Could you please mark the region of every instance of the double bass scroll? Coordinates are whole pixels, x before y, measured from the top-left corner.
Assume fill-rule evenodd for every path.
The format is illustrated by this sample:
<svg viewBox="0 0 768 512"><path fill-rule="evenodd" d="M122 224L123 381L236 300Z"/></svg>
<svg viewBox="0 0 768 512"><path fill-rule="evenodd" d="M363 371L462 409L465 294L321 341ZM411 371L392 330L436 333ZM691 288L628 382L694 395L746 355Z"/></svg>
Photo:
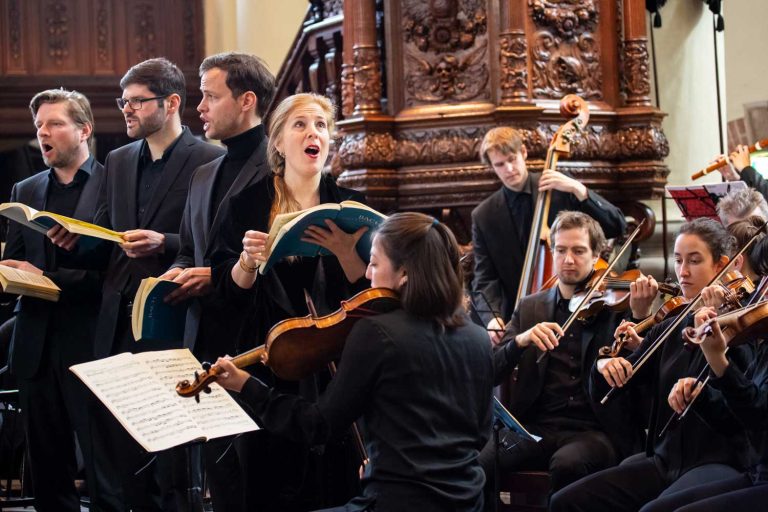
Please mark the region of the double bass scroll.
<svg viewBox="0 0 768 512"><path fill-rule="evenodd" d="M551 199L551 191L547 190L544 194L538 194L536 201L530 233L515 304L516 308L522 298L543 288L545 283L552 278L552 258L548 243L549 233L548 221ZM571 119L560 127L555 134L547 152L544 168L555 170L560 155L570 155L570 146L574 139L576 134L582 132L589 120L589 111L587 102L576 95L567 95L561 100L560 111L563 116Z"/></svg>

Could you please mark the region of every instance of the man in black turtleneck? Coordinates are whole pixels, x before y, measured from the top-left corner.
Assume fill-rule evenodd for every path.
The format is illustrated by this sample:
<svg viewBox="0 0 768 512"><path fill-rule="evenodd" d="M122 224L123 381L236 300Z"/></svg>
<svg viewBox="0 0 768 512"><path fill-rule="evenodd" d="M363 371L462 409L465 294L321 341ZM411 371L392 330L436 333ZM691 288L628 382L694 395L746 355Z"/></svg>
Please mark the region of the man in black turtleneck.
<svg viewBox="0 0 768 512"><path fill-rule="evenodd" d="M224 354L235 354L238 322L230 321L232 313L211 298L211 273L210 256L220 228L225 224L226 203L232 195L265 176L270 170L266 157L267 139L261 120L275 92L275 80L263 61L256 56L236 53L222 53L205 58L200 67L202 100L198 106L206 137L221 140L227 149L227 154L198 168L192 177L180 231L180 250L172 266L162 277L183 284L166 299L174 302L193 297L188 312L184 338L185 344L199 359L211 361ZM235 452L225 444L208 442L205 446L205 457L214 509L218 511L242 510L242 491Z"/></svg>

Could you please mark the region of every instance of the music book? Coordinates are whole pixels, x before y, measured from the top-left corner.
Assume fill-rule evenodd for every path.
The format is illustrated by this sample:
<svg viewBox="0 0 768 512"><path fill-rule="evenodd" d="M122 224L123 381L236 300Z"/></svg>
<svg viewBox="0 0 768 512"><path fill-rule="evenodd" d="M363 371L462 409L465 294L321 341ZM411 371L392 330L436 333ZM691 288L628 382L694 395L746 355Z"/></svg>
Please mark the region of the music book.
<svg viewBox="0 0 768 512"><path fill-rule="evenodd" d="M186 318L189 302L186 300L177 304L164 303L164 298L170 293L182 285L173 281L151 277L142 279L133 301L131 321L134 339L138 341L183 341Z"/></svg>
<svg viewBox="0 0 768 512"><path fill-rule="evenodd" d="M536 442L540 442L541 438L532 434L526 430L523 426L501 403L496 397L493 397L493 417L500 422L511 431L517 434L522 438Z"/></svg>
<svg viewBox="0 0 768 512"><path fill-rule="evenodd" d="M677 205L687 222L696 218L705 217L720 221L717 211L716 206L720 199L730 192L749 188L743 181L731 181L727 182L700 185L670 186L665 187L667 195L673 199Z"/></svg>
<svg viewBox="0 0 768 512"><path fill-rule="evenodd" d="M60 289L52 280L45 276L22 270L17 269L0 264L0 284L3 292L16 295L28 296L55 302L59 300Z"/></svg>
<svg viewBox="0 0 768 512"><path fill-rule="evenodd" d="M339 203L327 203L296 212L281 214L276 216L270 229L267 245L268 259L259 266L259 273L264 274L275 264L284 258L292 256L307 256L311 257L331 254L328 250L312 243L302 241L306 229L311 225L320 226L327 229L326 219L332 220L339 228L348 233L353 233L365 225L369 228L358 241L356 249L363 261L369 261L373 230L382 223L386 216L375 210L361 203L354 201L343 201Z"/></svg>
<svg viewBox="0 0 768 512"><path fill-rule="evenodd" d="M211 392L198 402L178 395L175 390L176 383L187 378L202 366L187 348L134 354L124 353L103 359L75 365L70 368L109 410L135 440L148 452L156 452L194 441L203 441L258 430L258 426L227 392L215 382L210 385Z"/></svg>
<svg viewBox="0 0 768 512"><path fill-rule="evenodd" d="M11 202L0 204L0 214L27 227L44 234L55 225L60 225L70 232L84 237L83 242L87 245L96 245L101 239L117 243L124 243L123 234L94 224L58 214L44 211L39 211L22 203Z"/></svg>

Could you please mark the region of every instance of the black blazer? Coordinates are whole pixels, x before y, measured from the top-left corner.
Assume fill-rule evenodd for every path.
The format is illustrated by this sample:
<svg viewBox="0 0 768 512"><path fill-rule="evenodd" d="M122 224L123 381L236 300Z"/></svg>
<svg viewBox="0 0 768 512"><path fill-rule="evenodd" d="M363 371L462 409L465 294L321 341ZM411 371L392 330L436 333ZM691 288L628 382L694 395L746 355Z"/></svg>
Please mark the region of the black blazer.
<svg viewBox="0 0 768 512"><path fill-rule="evenodd" d="M477 206L472 213L472 237L475 262L472 288L474 292L482 291L495 311L499 312L506 322L511 317L523 267L527 242L519 243L502 187ZM574 195L553 190L548 222L550 226L558 212L565 210L575 210L583 212L594 218L602 227L607 238L612 238L622 235L626 229L626 221L621 211L595 192L590 191L587 199L581 203ZM530 173L532 196L534 206L538 195L539 173Z"/></svg>
<svg viewBox="0 0 768 512"><path fill-rule="evenodd" d="M65 365L75 364L92 359L94 330L101 296L100 272L60 268L46 257L46 245L51 243L45 235L14 222L10 222L3 258L27 261L40 269L61 288L60 300L56 303L30 297L20 297L16 307L17 316L13 334L11 364L13 372L19 377L30 378L37 374L48 334L61 339L67 348ZM11 202L20 202L39 210L45 210L51 170L26 178L14 186L11 195ZM90 168L83 168L91 175L84 185L73 215L77 219L92 222L96 209L99 189L104 177L104 167L92 158ZM49 322L54 313L69 320L57 322L55 332L48 333Z"/></svg>
<svg viewBox="0 0 768 512"><path fill-rule="evenodd" d="M540 363L536 362L541 353L533 344L521 350L514 341L514 337L541 322L554 320L558 288L554 287L522 298L507 327L501 345L494 353L494 375L497 385L517 366L518 372L511 390L509 409L524 424L531 415L533 408L543 389L549 358L545 356ZM589 401L595 416L621 456L626 457L640 450L642 445L642 422L634 421L635 413L627 395L611 402L605 406ZM591 321L584 325L582 337L581 377L585 395L589 397L590 372L602 346L610 345L614 331L620 320L618 314L604 310Z"/></svg>
<svg viewBox="0 0 768 512"><path fill-rule="evenodd" d="M95 357L102 358L112 354L120 306L125 306L134 296L140 282L143 278L160 275L168 269L174 260L179 248L179 229L192 173L198 167L222 155L224 150L216 146L197 140L186 127L164 168L140 224L137 213L138 166L143 139L112 151L107 156L105 164L105 181L101 191L96 221L99 225L119 231L135 229L147 229L165 234L165 252L139 259L127 257L122 249L116 245L109 247L110 251L93 251L77 256L77 266L106 267L106 273L96 338ZM146 349L158 348L143 346Z"/></svg>
<svg viewBox="0 0 768 512"><path fill-rule="evenodd" d="M242 168L226 194L221 204L212 204L212 196L215 183L225 156L220 157L199 167L193 175L181 224L180 235L180 248L172 267L211 267L211 254L216 246L215 242L223 225L231 223L227 215L230 197L238 194L245 188L269 176L271 171L266 158L268 139L264 137ZM236 332L230 328L237 323L228 318L226 307L219 301L215 301L215 295L192 299L187 315L184 340L184 346L195 352L200 358L209 360L213 357L235 352L236 347L235 340Z"/></svg>

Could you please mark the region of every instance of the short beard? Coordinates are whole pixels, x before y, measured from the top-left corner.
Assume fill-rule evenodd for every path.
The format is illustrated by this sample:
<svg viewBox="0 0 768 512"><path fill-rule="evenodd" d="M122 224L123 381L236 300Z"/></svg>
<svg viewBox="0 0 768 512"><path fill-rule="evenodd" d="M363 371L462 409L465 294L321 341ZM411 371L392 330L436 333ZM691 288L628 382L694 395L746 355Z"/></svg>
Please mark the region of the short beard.
<svg viewBox="0 0 768 512"><path fill-rule="evenodd" d="M136 122L135 134L129 136L136 139L144 139L153 134L159 131L163 128L163 124L165 112L165 108L160 108L155 113L148 117L141 120L138 116L134 118Z"/></svg>
<svg viewBox="0 0 768 512"><path fill-rule="evenodd" d="M60 168L58 169L66 168L73 164L78 153L79 145L69 148L65 151L57 150L57 156L53 159L47 159L44 155L43 160L46 165L51 168Z"/></svg>

